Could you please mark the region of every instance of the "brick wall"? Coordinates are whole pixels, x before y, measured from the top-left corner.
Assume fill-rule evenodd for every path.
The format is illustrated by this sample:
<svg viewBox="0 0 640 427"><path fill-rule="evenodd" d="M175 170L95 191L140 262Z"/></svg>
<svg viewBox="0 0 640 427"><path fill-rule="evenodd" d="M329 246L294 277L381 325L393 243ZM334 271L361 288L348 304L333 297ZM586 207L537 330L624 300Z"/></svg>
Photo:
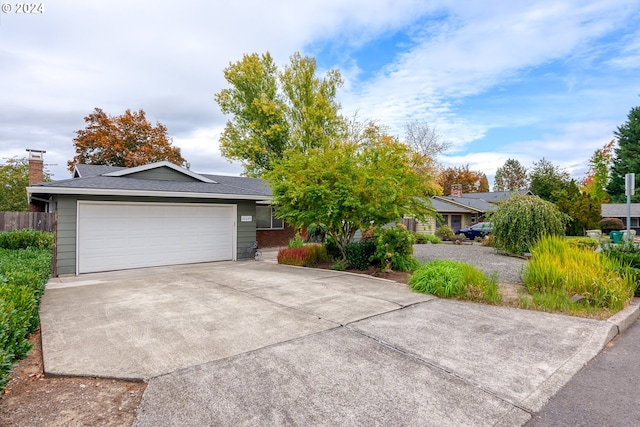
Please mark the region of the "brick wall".
<svg viewBox="0 0 640 427"><path fill-rule="evenodd" d="M296 230L291 227L287 226L283 229L275 230L256 230L256 239L260 248L281 247L286 246L288 242L291 238L295 236Z"/></svg>

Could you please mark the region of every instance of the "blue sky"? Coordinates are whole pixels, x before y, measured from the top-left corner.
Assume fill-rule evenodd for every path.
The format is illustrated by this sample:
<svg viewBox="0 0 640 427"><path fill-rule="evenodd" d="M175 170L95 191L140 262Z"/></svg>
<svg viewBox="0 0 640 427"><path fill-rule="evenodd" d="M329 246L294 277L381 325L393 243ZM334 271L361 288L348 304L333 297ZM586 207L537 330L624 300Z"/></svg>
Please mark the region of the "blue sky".
<svg viewBox="0 0 640 427"><path fill-rule="evenodd" d="M161 0L131 2L122 0L86 2L59 0L45 3L45 13L32 15L1 14L0 26L0 159L25 155L25 148L46 149L45 161L56 179L67 178L66 162L73 157L73 132L84 127L83 118L98 106L113 116L143 107L152 122L162 122L196 172L239 174L243 168L220 157L217 141L227 119L221 113L212 96L226 86L222 69L247 53L269 51L282 66L295 51L316 57L322 71L338 68L346 81L338 96L345 115L378 121L401 139L408 122L426 122L453 146L440 160L447 166L466 165L486 173L492 185L495 169L512 157L527 167L544 157L569 171L575 178L582 178L592 152L612 139L616 127L624 123L630 109L640 104L640 4L637 0L595 1L566 0L515 2L511 1L339 0L206 1L188 0L178 4Z"/></svg>

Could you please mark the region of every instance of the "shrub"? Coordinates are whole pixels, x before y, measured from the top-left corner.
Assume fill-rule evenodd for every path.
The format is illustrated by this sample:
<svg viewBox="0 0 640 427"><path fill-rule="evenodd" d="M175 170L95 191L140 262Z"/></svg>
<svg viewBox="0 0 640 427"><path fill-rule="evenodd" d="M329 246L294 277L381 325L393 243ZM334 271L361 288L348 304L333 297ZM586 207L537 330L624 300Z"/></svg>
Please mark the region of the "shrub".
<svg viewBox="0 0 640 427"><path fill-rule="evenodd" d="M604 218L599 221L599 225L600 229L605 230L622 230L624 229L624 225L621 219L617 218Z"/></svg>
<svg viewBox="0 0 640 427"><path fill-rule="evenodd" d="M39 231L32 229L24 229L20 230L13 230L0 232L0 248L14 250L31 248L52 249L54 244L54 237L53 233Z"/></svg>
<svg viewBox="0 0 640 427"><path fill-rule="evenodd" d="M329 269L337 271L345 271L347 266L345 261L342 259L338 259L335 263L330 266Z"/></svg>
<svg viewBox="0 0 640 427"><path fill-rule="evenodd" d="M442 225L436 229L435 234L437 237L444 241L450 240L450 238L454 236L454 234L453 230L449 227L445 225Z"/></svg>
<svg viewBox="0 0 640 427"><path fill-rule="evenodd" d="M596 253L592 250L572 245L565 240L556 236L543 236L531 250L532 256L524 273L525 286L534 297L534 304L539 293L547 296L537 298L541 305L545 300L550 306L542 306L542 309L568 311L572 313L582 310L604 309L615 312L623 308L632 296L634 286L630 275L621 270L621 265L618 261ZM570 299L577 294L585 299L581 303L576 303Z"/></svg>
<svg viewBox="0 0 640 427"><path fill-rule="evenodd" d="M492 234L487 234L482 240L482 246L493 247L495 246L495 236Z"/></svg>
<svg viewBox="0 0 640 427"><path fill-rule="evenodd" d="M29 244L29 249L20 249L16 250L0 249L0 394L8 379L8 374L16 361L26 355L31 347L27 337L37 329L39 321L38 312L40 300L49 276L51 261L51 251L47 249L37 249ZM47 246L46 242L41 246Z"/></svg>
<svg viewBox="0 0 640 427"><path fill-rule="evenodd" d="M326 250L328 255L330 258L335 260L342 259L342 254L340 250L337 245L331 237L327 237L324 246Z"/></svg>
<svg viewBox="0 0 640 427"><path fill-rule="evenodd" d="M280 248L278 252L277 258L278 264L282 264L298 266L303 266L305 260L305 256L306 252L304 248Z"/></svg>
<svg viewBox="0 0 640 427"><path fill-rule="evenodd" d="M304 245L304 240L301 236L299 232L297 232L294 237L290 239L287 246L289 249L302 248Z"/></svg>
<svg viewBox="0 0 640 427"><path fill-rule="evenodd" d="M626 245L607 245L603 246L602 255L619 262L621 266L619 272L623 274L627 271L630 275L635 284L635 296L640 296L640 248L634 245L624 244Z"/></svg>
<svg viewBox="0 0 640 427"><path fill-rule="evenodd" d="M554 204L543 200L536 196L516 195L502 202L492 216L494 238L496 246L509 252L517 254L528 252L538 239L545 234L554 235L564 235L565 229L563 215Z"/></svg>
<svg viewBox="0 0 640 427"><path fill-rule="evenodd" d="M409 281L409 286L416 291L446 298L456 298L495 303L501 301L501 296L498 290L495 276L491 278L475 267L469 264L457 261L447 260L436 260L424 264L415 270Z"/></svg>
<svg viewBox="0 0 640 427"><path fill-rule="evenodd" d="M566 240L572 246L580 247L589 249L594 250L599 246L599 241L595 239L588 237L573 237Z"/></svg>
<svg viewBox="0 0 640 427"><path fill-rule="evenodd" d="M327 262L329 261L329 257L327 253L326 249L323 245L319 244L308 244L304 246L305 251L304 266L314 266L320 263Z"/></svg>
<svg viewBox="0 0 640 427"><path fill-rule="evenodd" d="M442 242L440 238L435 235L415 234L416 239L416 243L419 244L425 244L429 243L434 244L438 244Z"/></svg>
<svg viewBox="0 0 640 427"><path fill-rule="evenodd" d="M277 259L279 264L293 265L298 266L314 266L321 262L325 262L329 259L325 248L319 244L308 244L298 248L279 248Z"/></svg>
<svg viewBox="0 0 640 427"><path fill-rule="evenodd" d="M356 269L361 270L367 270L371 262L371 260L376 251L376 243L372 241L363 241L357 242L350 243L345 246L345 251L347 264Z"/></svg>
<svg viewBox="0 0 640 427"><path fill-rule="evenodd" d="M415 241L414 234L406 229L401 223L395 226L387 228L381 228L374 231L376 249L373 260L379 263L381 270L386 271L392 269L396 271L411 271L410 268L416 264L413 261L413 245Z"/></svg>

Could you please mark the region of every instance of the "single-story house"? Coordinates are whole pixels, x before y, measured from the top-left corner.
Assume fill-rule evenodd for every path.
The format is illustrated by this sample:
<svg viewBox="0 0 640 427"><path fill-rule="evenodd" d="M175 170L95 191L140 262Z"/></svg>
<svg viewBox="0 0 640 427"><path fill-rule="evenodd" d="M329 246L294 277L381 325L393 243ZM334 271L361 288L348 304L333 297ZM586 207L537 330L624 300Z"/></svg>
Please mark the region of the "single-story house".
<svg viewBox="0 0 640 427"><path fill-rule="evenodd" d="M76 165L71 179L32 184L26 189L30 203L45 211L57 213L55 274L74 274L155 266L247 258L251 256L253 243L262 235L263 242L287 240L294 232L274 216L270 205L271 189L260 179L233 176L200 174L168 162L164 161L131 168L96 165Z"/></svg>
<svg viewBox="0 0 640 427"><path fill-rule="evenodd" d="M610 203L612 204L601 204L601 214L602 218L617 218L621 219L626 229L628 208L626 203L620 203L616 204ZM630 229L636 230L637 235L640 235L640 203L631 203L630 206L631 211L630 214Z"/></svg>
<svg viewBox="0 0 640 427"><path fill-rule="evenodd" d="M424 222L417 222L415 231L424 234L433 234L438 227L445 225L449 227L456 233L461 229L472 225L484 220L485 214L498 208L499 203L515 195L534 195L529 190L521 190L514 192L509 191L495 192L469 193L453 196L434 196L430 198L434 209L442 216L442 220L431 218Z"/></svg>

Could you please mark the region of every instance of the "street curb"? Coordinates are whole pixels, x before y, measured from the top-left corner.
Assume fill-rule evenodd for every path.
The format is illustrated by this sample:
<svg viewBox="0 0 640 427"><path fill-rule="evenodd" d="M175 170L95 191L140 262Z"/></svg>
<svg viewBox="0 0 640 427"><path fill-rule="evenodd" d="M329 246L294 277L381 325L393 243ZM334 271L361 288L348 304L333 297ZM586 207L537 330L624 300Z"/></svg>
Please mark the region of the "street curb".
<svg viewBox="0 0 640 427"><path fill-rule="evenodd" d="M619 334L623 332L631 326L640 316L640 298L637 297L632 299L632 300L628 306L608 319L607 318L606 322L610 323L617 327Z"/></svg>

